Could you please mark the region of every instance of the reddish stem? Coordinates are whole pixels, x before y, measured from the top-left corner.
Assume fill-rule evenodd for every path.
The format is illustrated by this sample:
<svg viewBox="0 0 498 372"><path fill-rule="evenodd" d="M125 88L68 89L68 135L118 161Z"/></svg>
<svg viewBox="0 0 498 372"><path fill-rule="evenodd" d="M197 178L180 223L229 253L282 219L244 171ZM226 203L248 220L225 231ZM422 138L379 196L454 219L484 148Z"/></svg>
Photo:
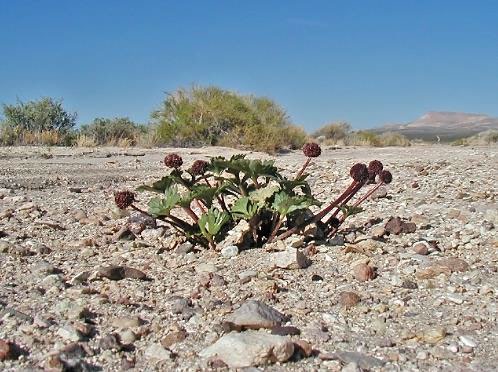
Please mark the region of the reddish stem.
<svg viewBox="0 0 498 372"><path fill-rule="evenodd" d="M364 196L356 201L353 205L353 207L357 207L372 195L380 186L385 185L383 184L385 183L381 182L367 192ZM329 237L335 234L339 229L339 228L345 220L347 216L343 214L339 220L339 225L332 229L327 235Z"/></svg>
<svg viewBox="0 0 498 372"><path fill-rule="evenodd" d="M310 163L312 158L310 157L309 156L303 165L301 169L297 174L295 178L296 181L299 177L301 177L305 170L308 166Z"/></svg>
<svg viewBox="0 0 498 372"><path fill-rule="evenodd" d="M334 201L321 211L311 218L298 225L297 225L278 236L277 239L280 240L284 239L290 236L311 223L315 223L322 219L323 217L340 204L354 189L359 182L353 181L349 187ZM362 183L359 184L363 185Z"/></svg>

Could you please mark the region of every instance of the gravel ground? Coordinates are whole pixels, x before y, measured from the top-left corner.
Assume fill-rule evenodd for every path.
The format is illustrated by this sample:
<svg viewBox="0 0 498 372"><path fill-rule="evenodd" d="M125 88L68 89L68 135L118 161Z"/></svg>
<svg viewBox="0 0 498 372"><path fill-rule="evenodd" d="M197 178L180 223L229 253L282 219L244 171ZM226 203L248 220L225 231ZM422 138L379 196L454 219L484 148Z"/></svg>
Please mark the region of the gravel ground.
<svg viewBox="0 0 498 372"><path fill-rule="evenodd" d="M288 269L274 268L274 253L261 249L245 250L231 257L209 250L196 250L179 240L167 226L152 226L135 214L128 215L114 208L113 192L152 181L166 172L161 162L167 149L138 149L0 148L0 370L186 370L226 369L220 358L206 357L201 352L230 331L225 321L247 300L258 300L287 316L281 325L292 325L294 335L279 336L296 349L289 361L277 361L247 370L290 371L493 371L498 365L498 181L498 147L415 146L408 148L360 148L326 149L310 168L313 189L319 200L330 200L349 183L348 172L353 162L380 159L394 174L394 182L365 205L366 211L349 220L345 232L331 241L301 248L312 262L307 268ZM177 149L188 165L196 159L222 154L228 156L237 152L223 148ZM301 152L292 152L275 157L278 166L290 174L298 170L303 160ZM401 217L402 221L415 223L416 231L390 235L384 227L390 217ZM365 263L377 270L375 279L361 281L354 268ZM128 221L139 234L137 239L129 241L121 229ZM244 331L237 335L268 335L268 330ZM238 356L234 344L227 344L227 353ZM118 272L107 269L114 264L126 268ZM270 157L250 152L249 157ZM148 196L140 195L142 206Z"/></svg>

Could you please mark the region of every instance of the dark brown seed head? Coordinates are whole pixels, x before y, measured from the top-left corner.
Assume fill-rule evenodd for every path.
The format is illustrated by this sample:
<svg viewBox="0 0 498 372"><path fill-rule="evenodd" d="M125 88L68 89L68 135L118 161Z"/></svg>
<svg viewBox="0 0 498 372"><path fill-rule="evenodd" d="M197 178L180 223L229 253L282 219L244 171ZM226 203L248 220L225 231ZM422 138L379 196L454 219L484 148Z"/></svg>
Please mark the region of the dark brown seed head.
<svg viewBox="0 0 498 372"><path fill-rule="evenodd" d="M386 184L387 184L391 183L392 179L392 173L387 170L383 170L380 174L379 176L381 181L382 182Z"/></svg>
<svg viewBox="0 0 498 372"><path fill-rule="evenodd" d="M368 183L370 184L375 183L375 181L377 174L374 172L370 170L368 170L369 175L368 178Z"/></svg>
<svg viewBox="0 0 498 372"><path fill-rule="evenodd" d="M305 144L302 149L305 156L312 158L317 157L321 155L321 147L316 143L311 142Z"/></svg>
<svg viewBox="0 0 498 372"><path fill-rule="evenodd" d="M362 163L358 163L354 165L353 165L350 170L350 174L353 179L358 182L364 182L369 179L369 174L368 169L366 165Z"/></svg>
<svg viewBox="0 0 498 372"><path fill-rule="evenodd" d="M196 160L193 164L191 168L191 173L195 175L203 175L206 171L209 163L203 160Z"/></svg>
<svg viewBox="0 0 498 372"><path fill-rule="evenodd" d="M164 159L164 163L167 167L174 168L179 168L182 166L183 162L182 158L177 154L176 153L173 153L166 155Z"/></svg>
<svg viewBox="0 0 498 372"><path fill-rule="evenodd" d="M116 192L114 196L115 202L118 208L123 209L125 209L131 205L135 200L135 195L133 192L129 191L118 191L120 192Z"/></svg>
<svg viewBox="0 0 498 372"><path fill-rule="evenodd" d="M383 163L378 160L373 160L369 163L368 168L368 170L376 175L381 173L383 169Z"/></svg>

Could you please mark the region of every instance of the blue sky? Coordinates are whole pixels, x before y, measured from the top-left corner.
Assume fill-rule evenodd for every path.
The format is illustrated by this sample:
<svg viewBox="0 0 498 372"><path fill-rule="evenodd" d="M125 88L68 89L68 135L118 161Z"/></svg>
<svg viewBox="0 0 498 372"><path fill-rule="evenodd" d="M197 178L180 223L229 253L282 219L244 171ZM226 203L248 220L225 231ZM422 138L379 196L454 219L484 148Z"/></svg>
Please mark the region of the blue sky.
<svg viewBox="0 0 498 372"><path fill-rule="evenodd" d="M498 1L421 0L263 1L222 1L84 0L0 0L0 103L8 103L48 96L63 98L67 108L78 112L80 124L98 117L128 116L136 121L147 122L151 111L159 107L165 92L193 84L212 84L244 93L269 96L281 104L294 121L310 131L330 121L346 120L356 128L373 127L384 123L410 121L429 110L475 112L498 116Z"/></svg>

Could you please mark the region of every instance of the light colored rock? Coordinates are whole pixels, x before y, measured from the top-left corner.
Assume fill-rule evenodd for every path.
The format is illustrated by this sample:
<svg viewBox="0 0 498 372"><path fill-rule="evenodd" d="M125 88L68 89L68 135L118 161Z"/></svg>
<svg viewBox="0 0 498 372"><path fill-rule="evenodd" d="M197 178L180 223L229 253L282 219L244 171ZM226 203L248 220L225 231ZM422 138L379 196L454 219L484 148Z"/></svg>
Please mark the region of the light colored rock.
<svg viewBox="0 0 498 372"><path fill-rule="evenodd" d="M237 256L239 252L239 248L235 245L230 245L221 249L221 255L226 258L229 258Z"/></svg>
<svg viewBox="0 0 498 372"><path fill-rule="evenodd" d="M144 354L145 358L155 360L161 361L170 360L172 356L172 353L161 345L157 343L154 343L149 346L145 349Z"/></svg>
<svg viewBox="0 0 498 372"><path fill-rule="evenodd" d="M273 253L270 260L276 267L286 269L300 269L305 268L311 265L311 260L305 256L303 252L296 248L288 247L286 251Z"/></svg>
<svg viewBox="0 0 498 372"><path fill-rule="evenodd" d="M275 326L280 325L287 320L286 316L275 309L259 301L253 300L249 300L231 314L227 319L228 321L245 328L257 329L262 328L271 328Z"/></svg>
<svg viewBox="0 0 498 372"><path fill-rule="evenodd" d="M463 335L458 337L461 343L465 346L467 346L473 348L477 347L477 344L471 337Z"/></svg>
<svg viewBox="0 0 498 372"><path fill-rule="evenodd" d="M277 362L285 362L294 354L294 344L289 338L256 331L248 331L241 333L230 333L225 335L219 339L212 345L201 351L199 355L204 358L215 357L219 358L231 368L240 368L264 365Z"/></svg>

